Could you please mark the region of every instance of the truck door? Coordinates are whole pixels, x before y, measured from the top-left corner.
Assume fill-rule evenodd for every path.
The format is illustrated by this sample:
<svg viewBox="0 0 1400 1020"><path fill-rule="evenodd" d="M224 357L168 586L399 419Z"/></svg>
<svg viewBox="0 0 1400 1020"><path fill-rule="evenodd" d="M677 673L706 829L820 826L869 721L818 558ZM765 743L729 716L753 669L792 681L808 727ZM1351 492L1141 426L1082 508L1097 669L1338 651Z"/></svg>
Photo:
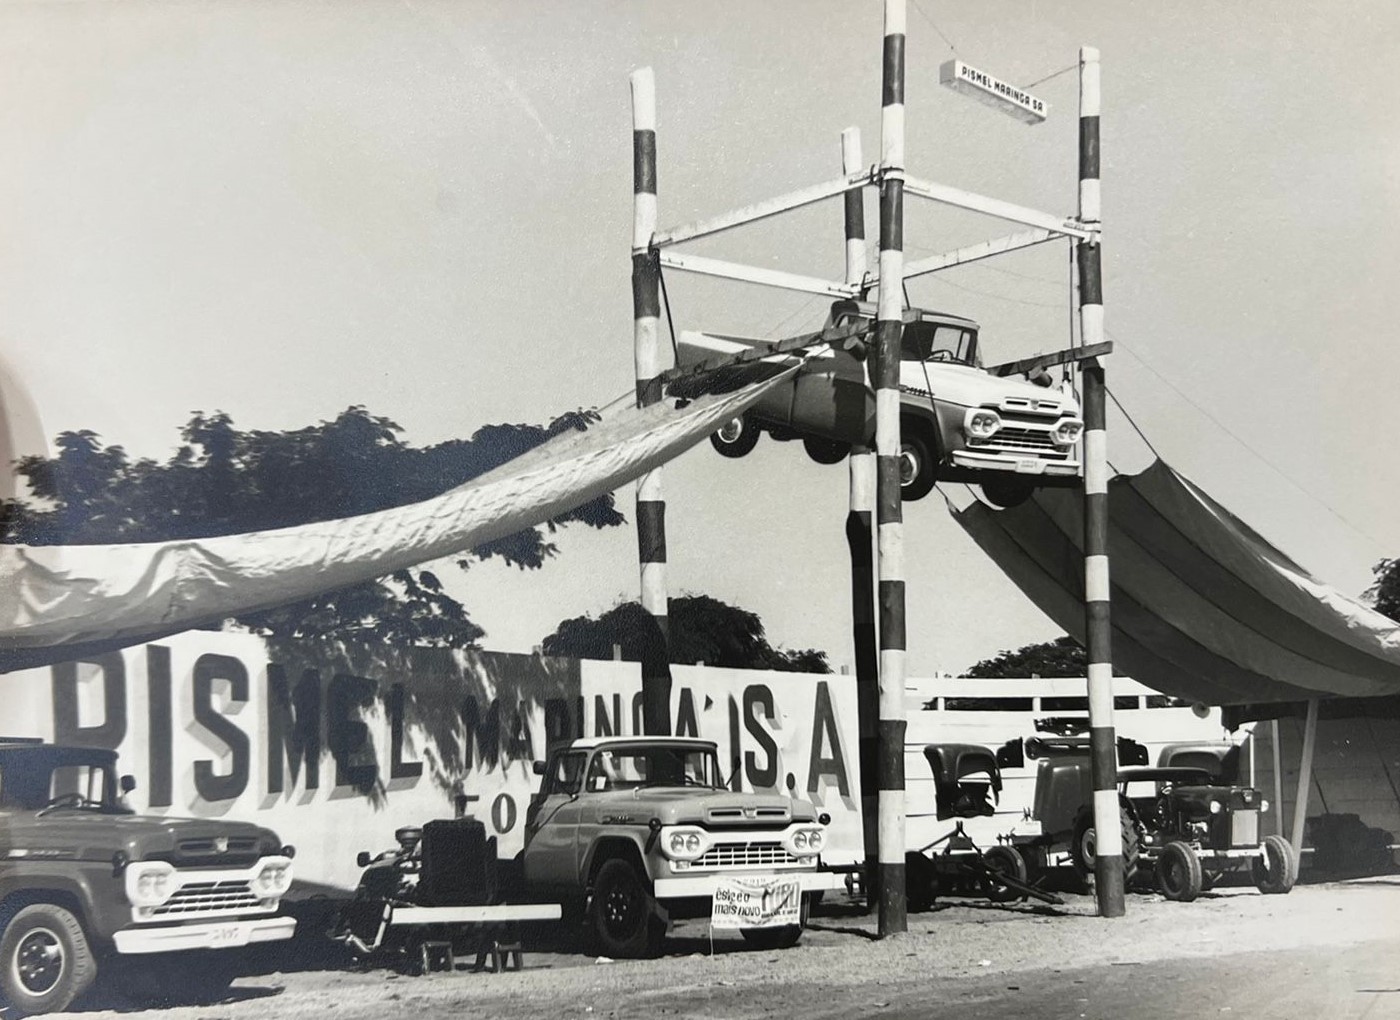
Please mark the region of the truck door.
<svg viewBox="0 0 1400 1020"><path fill-rule="evenodd" d="M578 795L582 785L587 755L581 751L563 751L552 755L547 763L540 793L530 804L526 815L524 864L525 876L529 883L545 885L575 885L578 880L578 826L580 809Z"/></svg>

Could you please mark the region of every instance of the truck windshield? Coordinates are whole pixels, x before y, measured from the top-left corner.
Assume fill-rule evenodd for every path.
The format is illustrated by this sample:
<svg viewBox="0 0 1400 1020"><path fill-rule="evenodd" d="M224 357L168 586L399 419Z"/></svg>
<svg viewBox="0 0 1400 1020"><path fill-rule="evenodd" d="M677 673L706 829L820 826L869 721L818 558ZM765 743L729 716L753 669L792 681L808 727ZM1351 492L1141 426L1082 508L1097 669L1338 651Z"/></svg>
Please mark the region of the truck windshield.
<svg viewBox="0 0 1400 1020"><path fill-rule="evenodd" d="M0 807L15 810L39 811L46 808L107 809L116 806L116 791L112 767L107 761L80 761L71 756L37 749L0 756Z"/></svg>
<svg viewBox="0 0 1400 1020"><path fill-rule="evenodd" d="M946 324L919 321L905 324L902 336L902 356L903 360L953 362L970 365L977 364L976 333L964 328Z"/></svg>
<svg viewBox="0 0 1400 1020"><path fill-rule="evenodd" d="M594 792L619 789L633 789L645 786L694 786L716 789L720 784L717 764L713 749L659 746L637 746L633 747L604 748L596 752L590 764L587 779L587 787Z"/></svg>

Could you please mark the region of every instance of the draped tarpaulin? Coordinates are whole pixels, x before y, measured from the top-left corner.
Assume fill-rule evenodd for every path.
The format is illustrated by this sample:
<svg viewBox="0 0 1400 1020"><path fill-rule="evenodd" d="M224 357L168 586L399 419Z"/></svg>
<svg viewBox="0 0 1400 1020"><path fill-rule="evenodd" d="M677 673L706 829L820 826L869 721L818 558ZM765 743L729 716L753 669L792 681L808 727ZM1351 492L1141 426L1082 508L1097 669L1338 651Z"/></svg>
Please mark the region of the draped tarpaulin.
<svg viewBox="0 0 1400 1020"><path fill-rule="evenodd" d="M561 435L493 471L430 500L365 515L269 531L162 543L72 546L0 546L0 672L66 660L101 649L143 642L241 613L274 606L389 574L393 571L475 547L541 523L623 485L682 453L794 373L799 358L789 357L729 371L720 382L690 383L681 399L673 395L641 410L630 396L611 403L588 430Z"/></svg>
<svg viewBox="0 0 1400 1020"><path fill-rule="evenodd" d="M1168 694L1219 705L1302 700L1313 697L1364 697L1400 694L1400 624L1314 578L1187 479L1158 460L1140 474L1115 476L1109 486L1109 542L1114 670ZM953 514L976 542L1052 621L1083 642L1083 496L1077 489L1043 489L1022 506L1000 512L979 504Z"/></svg>

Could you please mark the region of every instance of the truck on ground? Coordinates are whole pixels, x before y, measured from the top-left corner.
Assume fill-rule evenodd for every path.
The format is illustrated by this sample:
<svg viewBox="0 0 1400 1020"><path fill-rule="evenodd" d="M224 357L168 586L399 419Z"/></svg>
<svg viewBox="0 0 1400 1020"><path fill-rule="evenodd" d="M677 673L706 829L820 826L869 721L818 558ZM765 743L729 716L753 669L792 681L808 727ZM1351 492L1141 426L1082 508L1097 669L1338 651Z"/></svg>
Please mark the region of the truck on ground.
<svg viewBox="0 0 1400 1020"><path fill-rule="evenodd" d="M821 867L829 818L807 803L781 794L732 791L720 769L716 743L695 738L616 736L576 740L556 748L534 769L543 779L527 810L524 849L518 862L496 862L478 834L462 840L466 870L479 878L458 884L448 903L424 881L424 870L463 872L444 861L430 865L431 848L413 865L413 850L392 852L376 861L364 855L358 923L342 920L342 937L366 950L384 944L396 925L493 924L555 916L585 929L591 949L612 959L655 956L673 919L708 915L739 930L747 941L759 948L784 948L798 942L814 898L826 890L844 888L844 876ZM417 831L402 833L401 843L417 848L420 838Z"/></svg>
<svg viewBox="0 0 1400 1020"><path fill-rule="evenodd" d="M293 848L284 846L273 831L248 823L219 819L189 819L138 815L122 801L136 786L131 775L117 776L115 751L52 745L36 739L0 737L0 991L13 1017L64 1010L87 990L99 973L118 977L158 975L178 959L178 981L192 990L217 993L238 976L241 947L292 938L296 920L279 913L280 902L291 886Z"/></svg>

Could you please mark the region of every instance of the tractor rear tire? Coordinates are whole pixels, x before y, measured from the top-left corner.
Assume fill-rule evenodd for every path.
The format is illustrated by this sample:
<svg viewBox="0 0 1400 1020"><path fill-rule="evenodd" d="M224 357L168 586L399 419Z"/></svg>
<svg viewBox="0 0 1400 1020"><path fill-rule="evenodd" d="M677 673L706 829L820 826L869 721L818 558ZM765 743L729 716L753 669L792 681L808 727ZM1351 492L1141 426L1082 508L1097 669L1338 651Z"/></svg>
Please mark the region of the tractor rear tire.
<svg viewBox="0 0 1400 1020"><path fill-rule="evenodd" d="M1298 859L1291 846L1282 836L1274 834L1265 838L1263 846L1263 856L1254 860L1252 867L1252 877L1257 888L1264 894L1287 894L1296 882L1298 874Z"/></svg>
<svg viewBox="0 0 1400 1020"><path fill-rule="evenodd" d="M1019 884L1025 884L1028 880L1028 870L1026 860L1013 846L999 845L989 848L983 855L983 861L990 870L1016 880ZM987 878L986 897L993 902L1006 903L1025 898L1025 894L1018 889L997 882L992 878Z"/></svg>
<svg viewBox="0 0 1400 1020"><path fill-rule="evenodd" d="M1093 824L1093 811L1087 808L1080 815L1074 828L1070 851L1072 864L1077 873L1086 881L1094 876L1096 863L1096 842ZM1123 854L1125 886L1137 875L1140 855L1140 837L1136 826L1126 806L1120 802L1120 832Z"/></svg>
<svg viewBox="0 0 1400 1020"><path fill-rule="evenodd" d="M1167 899L1179 902L1191 902L1202 893L1203 877L1199 856L1189 844L1181 841L1173 841L1164 848L1157 864L1158 888Z"/></svg>

